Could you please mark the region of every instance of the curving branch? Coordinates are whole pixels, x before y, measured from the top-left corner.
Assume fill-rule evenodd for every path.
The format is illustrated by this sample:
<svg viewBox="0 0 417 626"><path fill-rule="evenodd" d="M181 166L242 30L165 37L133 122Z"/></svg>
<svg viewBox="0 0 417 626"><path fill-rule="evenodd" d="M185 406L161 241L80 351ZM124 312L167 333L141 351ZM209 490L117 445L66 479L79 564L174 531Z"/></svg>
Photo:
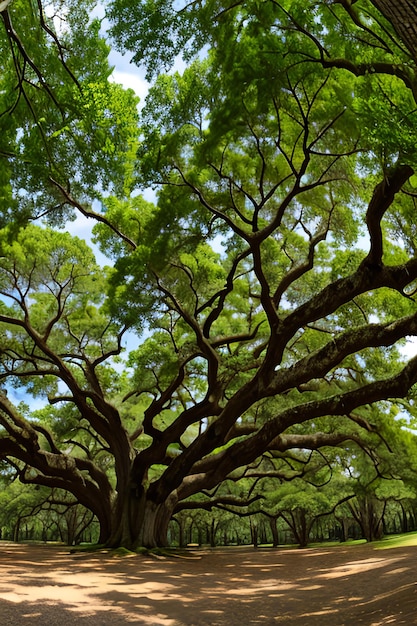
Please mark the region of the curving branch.
<svg viewBox="0 0 417 626"><path fill-rule="evenodd" d="M221 496L222 495L213 496L203 491L202 493L209 499L204 501L200 501L184 500L177 503L174 509L174 514L184 510L193 510L200 509L210 511L214 508L221 508L233 506L234 507L241 508L250 506L252 503L264 498L264 496L260 494L247 498L241 498L233 495Z"/></svg>
<svg viewBox="0 0 417 626"><path fill-rule="evenodd" d="M276 395L292 388L301 388L303 384L313 379L317 379L322 377L342 362L345 357L351 354L357 353L366 348L386 346L390 346L406 335L417 335L417 313L391 322L376 324L368 324L358 328L346 331L333 338L324 346L301 359L295 364L287 368L281 368L275 374L267 390L267 395Z"/></svg>
<svg viewBox="0 0 417 626"><path fill-rule="evenodd" d="M88 210L79 202L73 197L69 189L66 189L63 185L53 178L49 176L49 181L59 190L67 203L71 206L76 209L84 216L88 218L91 218L97 222L104 224L133 250L137 249L137 244L107 219L103 214Z"/></svg>
<svg viewBox="0 0 417 626"><path fill-rule="evenodd" d="M371 244L369 254L363 262L373 266L380 266L382 261L383 249L383 241L381 225L381 221L385 213L394 201L395 196L401 189L404 184L412 175L414 170L411 166L407 165L398 164L391 172L387 172L383 180L375 187L372 198L368 206L366 217L366 222L368 229Z"/></svg>

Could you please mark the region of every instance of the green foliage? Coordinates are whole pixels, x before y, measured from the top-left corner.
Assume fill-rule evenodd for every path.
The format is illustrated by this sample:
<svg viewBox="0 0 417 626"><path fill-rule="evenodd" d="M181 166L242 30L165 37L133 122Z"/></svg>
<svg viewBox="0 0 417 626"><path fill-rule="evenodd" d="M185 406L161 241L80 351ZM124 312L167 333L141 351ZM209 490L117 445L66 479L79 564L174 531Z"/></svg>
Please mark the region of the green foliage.
<svg viewBox="0 0 417 626"><path fill-rule="evenodd" d="M91 359L101 356L104 350L111 350L116 344L115 335L120 327L112 323L102 311L105 274L95 263L94 255L85 242L68 234L32 225L22 230L10 244L7 229L1 233L0 288L2 299L0 310L2 317L2 352L3 365L2 380L12 375L16 386L24 385L34 396L56 395L57 389L57 380L54 372L53 359L46 359L41 366L34 366L33 360L19 355L35 350L34 355L40 357L33 334L40 334L56 354L66 355L68 365L79 379L80 385L84 385L81 364L84 355ZM114 389L114 374L110 364L103 364L98 370L101 383L111 393ZM44 376L39 377L37 367L45 371ZM25 321L30 320L29 326L25 329Z"/></svg>
<svg viewBox="0 0 417 626"><path fill-rule="evenodd" d="M116 0L107 6L113 37L156 77L139 118L135 94L110 81L109 50L90 1L53 7L61 21L47 17L43 7L14 0L1 24L0 155L5 163L0 175L0 378L3 388L20 387L49 406L19 405L0 390L0 454L23 482L67 490L99 519L102 542L128 549L165 543L169 519L175 514L181 535L187 523L207 530L208 514L190 510L218 508L209 537L242 529L256 542L268 519L289 528L300 545L306 545L313 526L328 523L335 510L360 524L370 539L380 532L383 512L414 503L415 440L404 428L414 425L417 366L400 352L407 335L417 336L414 294L417 281L415 210L415 68L394 31L387 31L372 3L275 1L180 3ZM94 240L113 262L112 268L99 268L86 243L60 230L76 211L95 219ZM180 53L187 62L184 70L163 74ZM156 190L156 203L144 200L147 186ZM409 394L400 413L396 400Z"/></svg>
<svg viewBox="0 0 417 626"><path fill-rule="evenodd" d="M0 226L49 215L50 223L61 224L74 215L70 209L72 201L90 203L106 190L122 194L131 183L129 172L137 145L138 132L137 99L132 90L125 91L108 80L111 70L107 58L110 49L100 34L100 21L90 17L96 4L89 0L79 3L67 2L59 7L36 5L25 0L16 0L7 11L8 30L2 20L1 34L2 60L0 110L0 152L4 163L0 180Z"/></svg>

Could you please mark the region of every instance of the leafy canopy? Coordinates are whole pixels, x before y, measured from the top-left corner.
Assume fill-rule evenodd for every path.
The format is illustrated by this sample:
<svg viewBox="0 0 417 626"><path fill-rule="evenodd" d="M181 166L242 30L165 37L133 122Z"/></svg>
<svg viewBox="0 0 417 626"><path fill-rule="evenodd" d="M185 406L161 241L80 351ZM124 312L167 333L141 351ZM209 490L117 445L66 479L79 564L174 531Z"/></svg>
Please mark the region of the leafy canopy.
<svg viewBox="0 0 417 626"><path fill-rule="evenodd" d="M413 297L417 275L414 219L416 150L412 135L415 122L415 63L393 29L385 23L372 2L312 3L307 12L305 2L169 3L114 1L107 10L115 40L146 63L155 79L139 120L134 95L109 81L108 48L86 3L68 12L61 30L48 30L55 23L32 13L38 40L28 43L26 56L10 29L3 36L17 51L3 78L9 99L17 83L18 98L5 104L0 123L13 122L4 135L9 171L4 181L4 228L1 233L1 379L47 397L50 405L39 412L23 410L0 392L0 456L11 462L21 481L66 489L98 517L101 540L111 545L165 544L169 518L188 507L223 505L255 507L256 489L264 480L301 481L299 517L303 521L317 492L305 480L308 475L324 481L334 464L349 469L333 448L349 449L352 458L367 456L376 468L391 440L400 439L395 401L410 395L406 409L412 412L417 363L399 352L405 337L417 335L417 316ZM114 261L112 269L99 269L86 245L55 229L75 210L95 219L94 240ZM185 70L162 74L181 50L187 61ZM140 194L150 186L156 191L156 203L146 202ZM325 493L313 515L324 513L330 500ZM27 222L37 217L47 218L49 230ZM41 59L38 41L45 43L47 53ZM17 72L30 66L35 76ZM12 6L5 19L15 20Z"/></svg>

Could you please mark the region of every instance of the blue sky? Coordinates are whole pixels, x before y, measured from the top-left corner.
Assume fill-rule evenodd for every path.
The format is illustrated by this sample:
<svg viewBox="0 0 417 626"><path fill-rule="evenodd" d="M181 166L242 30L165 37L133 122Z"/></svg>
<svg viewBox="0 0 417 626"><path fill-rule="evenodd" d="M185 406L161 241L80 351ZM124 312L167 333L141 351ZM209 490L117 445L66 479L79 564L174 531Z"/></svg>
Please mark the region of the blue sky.
<svg viewBox="0 0 417 626"><path fill-rule="evenodd" d="M149 87L149 83L144 79L145 71L130 63L130 55L123 55L116 51L112 50L109 57L110 63L115 68L112 75L111 80L124 86L124 87L133 89L140 99L140 107L143 106ZM83 239L89 243L93 249L96 256L97 262L103 265L111 265L111 260L105 257L91 241L92 230L96 222L93 220L80 215L75 221L67 224L66 229L70 233ZM25 392L24 388L14 390L9 388L8 393L11 400L16 403L23 401L29 404L32 409L40 408L47 403L46 399L40 398L34 399ZM137 347L137 339L129 335L126 343L131 344L129 348Z"/></svg>
<svg viewBox="0 0 417 626"><path fill-rule="evenodd" d="M111 65L115 67L112 76L114 82L121 84L126 88L132 88L140 98L140 106L143 106L149 87L149 83L144 79L144 70L130 63L128 55L121 55L118 51L112 50L109 57Z"/></svg>

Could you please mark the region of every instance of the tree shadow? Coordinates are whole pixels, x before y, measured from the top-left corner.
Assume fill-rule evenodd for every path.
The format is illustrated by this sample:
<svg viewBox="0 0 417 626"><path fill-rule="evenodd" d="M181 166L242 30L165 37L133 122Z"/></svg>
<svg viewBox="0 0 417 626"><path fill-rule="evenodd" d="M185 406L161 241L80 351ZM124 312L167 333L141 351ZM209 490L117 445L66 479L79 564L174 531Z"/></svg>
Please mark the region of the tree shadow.
<svg viewBox="0 0 417 626"><path fill-rule="evenodd" d="M63 547L8 545L0 544L0 612L2 624L27 624L31 626L77 624L111 625L132 624L155 626L243 626L250 624L268 626L277 624L335 626L394 624L417 624L414 616L417 605L415 574L416 548L400 548L382 552L374 550L372 546L357 546L348 548L289 550L256 550L245 548L192 551L188 558L170 558L139 556L112 557L108 554L96 553L71 554Z"/></svg>

